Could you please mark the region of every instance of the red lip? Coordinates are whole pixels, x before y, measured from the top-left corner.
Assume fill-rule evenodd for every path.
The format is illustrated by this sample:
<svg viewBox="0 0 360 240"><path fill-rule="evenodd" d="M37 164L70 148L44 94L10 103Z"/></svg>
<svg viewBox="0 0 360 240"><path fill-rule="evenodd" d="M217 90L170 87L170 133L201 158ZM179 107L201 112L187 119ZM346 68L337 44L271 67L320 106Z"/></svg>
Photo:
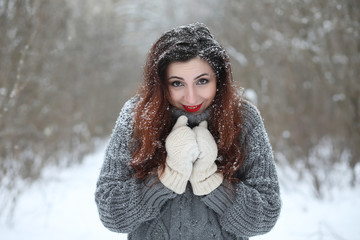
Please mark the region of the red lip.
<svg viewBox="0 0 360 240"><path fill-rule="evenodd" d="M182 105L183 107L186 111L191 113L199 111L202 105L202 102L201 104L193 106Z"/></svg>

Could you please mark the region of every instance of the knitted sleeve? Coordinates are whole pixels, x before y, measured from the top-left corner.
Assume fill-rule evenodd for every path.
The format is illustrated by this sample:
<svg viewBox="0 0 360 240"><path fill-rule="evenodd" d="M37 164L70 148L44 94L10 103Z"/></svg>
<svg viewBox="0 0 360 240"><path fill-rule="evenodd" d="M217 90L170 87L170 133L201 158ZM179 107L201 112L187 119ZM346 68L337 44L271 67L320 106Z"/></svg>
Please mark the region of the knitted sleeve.
<svg viewBox="0 0 360 240"><path fill-rule="evenodd" d="M95 198L100 218L105 227L112 231L127 233L132 231L143 222L155 218L160 212L160 208L167 200L176 196L176 194L169 190L154 178L150 178L145 181L141 181L134 178L133 174L133 170L129 163L132 157L131 150L131 137L133 130L133 121L132 114L135 102L135 99L131 99L126 103L122 109L112 134L110 142L107 148L105 158L96 187Z"/></svg>
<svg viewBox="0 0 360 240"><path fill-rule="evenodd" d="M265 233L271 230L275 224L280 213L281 204L278 181L271 146L261 118L259 113L255 107L248 103L244 103L244 115L243 132L241 138L246 147L246 156L245 161L239 172L241 182L232 185L232 192L226 187L226 183L222 185L210 194L201 200L219 215L219 221L225 231L240 237L249 237Z"/></svg>

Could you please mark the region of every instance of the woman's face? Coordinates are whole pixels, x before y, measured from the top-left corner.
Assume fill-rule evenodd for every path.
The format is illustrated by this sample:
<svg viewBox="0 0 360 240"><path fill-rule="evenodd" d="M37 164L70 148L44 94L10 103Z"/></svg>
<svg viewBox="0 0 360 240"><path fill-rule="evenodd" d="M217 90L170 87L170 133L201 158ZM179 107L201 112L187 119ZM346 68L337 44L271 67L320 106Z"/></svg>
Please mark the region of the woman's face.
<svg viewBox="0 0 360 240"><path fill-rule="evenodd" d="M166 79L169 92L169 103L177 108L193 114L199 114L205 111L211 104L216 94L216 77L210 65L205 61L198 57L197 57L185 62L174 62L170 64L167 69Z"/></svg>

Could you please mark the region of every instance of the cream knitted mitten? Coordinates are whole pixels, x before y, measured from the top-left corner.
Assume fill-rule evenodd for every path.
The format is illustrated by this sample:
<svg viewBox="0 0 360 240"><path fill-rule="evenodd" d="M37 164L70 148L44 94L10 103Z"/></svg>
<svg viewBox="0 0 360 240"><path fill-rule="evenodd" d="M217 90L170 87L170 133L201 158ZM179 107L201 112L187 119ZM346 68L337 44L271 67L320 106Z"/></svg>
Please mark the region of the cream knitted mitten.
<svg viewBox="0 0 360 240"><path fill-rule="evenodd" d="M190 180L195 195L205 195L210 193L218 187L219 187L223 180L223 173L216 173L217 169L217 165L215 163L217 156L218 151L216 143L212 135L207 128L207 122L203 121L196 127L192 130L195 132L196 136L197 143L200 151L200 155L194 164Z"/></svg>
<svg viewBox="0 0 360 240"><path fill-rule="evenodd" d="M198 157L200 152L196 141L196 137L194 132L187 125L188 120L186 116L180 116L177 121L169 135L165 141L165 146L167 153L166 163L165 168L163 174L160 173L162 169L159 169L159 178L162 183L168 188L176 193L181 194L185 192L186 186L189 179L192 171L193 163Z"/></svg>

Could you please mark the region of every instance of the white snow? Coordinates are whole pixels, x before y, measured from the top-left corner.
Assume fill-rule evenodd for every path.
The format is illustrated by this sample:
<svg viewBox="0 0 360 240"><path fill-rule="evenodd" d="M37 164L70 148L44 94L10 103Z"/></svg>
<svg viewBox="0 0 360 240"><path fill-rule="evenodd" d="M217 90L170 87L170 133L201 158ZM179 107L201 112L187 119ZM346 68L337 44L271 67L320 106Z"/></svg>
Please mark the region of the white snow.
<svg viewBox="0 0 360 240"><path fill-rule="evenodd" d="M59 170L55 168L47 170L44 175L45 181L39 182L35 184L22 195L17 205L13 219L10 226L6 219L1 218L0 226L1 240L20 240L24 239L31 240L38 240L47 239L58 240L85 239L89 240L94 239L126 239L126 235L111 232L102 225L99 219L95 202L94 195L96 183L103 159L105 150L105 143L93 154L87 156L82 164L66 169Z"/></svg>
<svg viewBox="0 0 360 240"><path fill-rule="evenodd" d="M1 240L23 240L62 239L72 240L85 239L89 240L94 239L126 239L126 235L111 232L103 227L99 219L94 199L95 186L103 159L105 148L104 143L96 153L89 155L82 164L68 169L59 170L55 168L45 171L45 180L32 185L20 198L10 226L2 215L0 223ZM274 229L268 234L251 238L258 240L283 240L287 239L296 240L304 239L345 240L359 239L360 233L357 223L360 216L360 189L347 187L334 191L322 200L314 199L312 188L304 181L299 183L293 171L288 168L281 168L279 173L282 195L283 206L280 218Z"/></svg>
<svg viewBox="0 0 360 240"><path fill-rule="evenodd" d="M299 182L297 179L297 173L289 168L284 167L278 170L282 196L282 209L280 217L276 225L272 231L265 235L252 238L250 239L263 240L282 239L301 240L351 240L360 239L360 230L357 225L360 214L360 188L352 188L349 186L335 187L324 194L323 200L314 197L314 188L309 183L309 177Z"/></svg>

